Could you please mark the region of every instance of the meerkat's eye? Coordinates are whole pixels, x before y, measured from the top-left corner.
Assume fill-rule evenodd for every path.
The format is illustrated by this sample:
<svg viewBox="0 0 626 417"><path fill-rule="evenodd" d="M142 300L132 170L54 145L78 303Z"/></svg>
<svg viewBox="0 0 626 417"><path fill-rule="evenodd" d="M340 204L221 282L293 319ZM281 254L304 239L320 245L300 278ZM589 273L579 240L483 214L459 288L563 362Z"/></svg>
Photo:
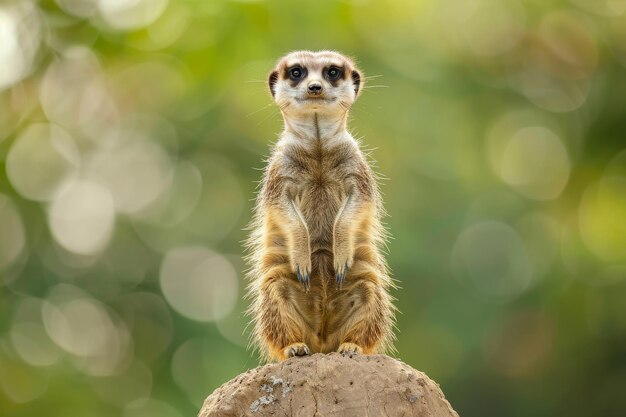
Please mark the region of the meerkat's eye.
<svg viewBox="0 0 626 417"><path fill-rule="evenodd" d="M327 71L327 76L329 80L335 80L339 78L341 74L341 69L333 66L334 67L330 67Z"/></svg>
<svg viewBox="0 0 626 417"><path fill-rule="evenodd" d="M302 78L304 71L301 67L297 66L295 66L289 70L289 76L292 80L296 81Z"/></svg>

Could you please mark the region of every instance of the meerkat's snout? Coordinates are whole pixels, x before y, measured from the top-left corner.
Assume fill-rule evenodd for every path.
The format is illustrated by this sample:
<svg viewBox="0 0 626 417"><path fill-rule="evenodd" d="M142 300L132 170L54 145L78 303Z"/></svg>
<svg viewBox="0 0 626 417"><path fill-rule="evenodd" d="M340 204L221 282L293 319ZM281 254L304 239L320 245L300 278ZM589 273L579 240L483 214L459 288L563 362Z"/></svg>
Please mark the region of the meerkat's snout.
<svg viewBox="0 0 626 417"><path fill-rule="evenodd" d="M318 81L311 81L308 83L307 90L309 95L314 96L318 96L323 93L323 88L322 84Z"/></svg>

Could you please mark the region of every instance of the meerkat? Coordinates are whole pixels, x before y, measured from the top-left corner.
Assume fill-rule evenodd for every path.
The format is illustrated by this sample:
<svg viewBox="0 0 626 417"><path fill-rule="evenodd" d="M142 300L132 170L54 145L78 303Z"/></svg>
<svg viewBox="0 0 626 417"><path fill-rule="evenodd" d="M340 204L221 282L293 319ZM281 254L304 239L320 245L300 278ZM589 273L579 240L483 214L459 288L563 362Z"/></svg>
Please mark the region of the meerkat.
<svg viewBox="0 0 626 417"><path fill-rule="evenodd" d="M284 130L274 146L266 167L258 194L247 247L250 308L248 312L254 324L253 340L266 360L278 360L320 352L332 352L373 354L392 349L395 310L389 291L394 285L381 250L388 234L380 221L384 211L376 177L357 141L347 130L348 113L363 87L363 78L352 60L333 51L299 51L285 55L268 75L269 90L284 119Z"/></svg>

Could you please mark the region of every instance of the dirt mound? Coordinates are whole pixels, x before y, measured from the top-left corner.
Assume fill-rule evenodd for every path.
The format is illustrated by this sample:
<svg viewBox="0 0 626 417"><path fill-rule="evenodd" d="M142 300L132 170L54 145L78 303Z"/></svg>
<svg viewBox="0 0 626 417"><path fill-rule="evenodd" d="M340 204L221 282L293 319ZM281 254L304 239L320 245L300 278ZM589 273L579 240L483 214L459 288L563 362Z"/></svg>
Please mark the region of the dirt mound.
<svg viewBox="0 0 626 417"><path fill-rule="evenodd" d="M261 416L317 416L321 417L336 416L382 416L459 417L445 398L438 385L424 374L397 360L384 355L366 355L344 356L337 353L292 358L280 363L270 364L247 371L223 385L207 398L198 417Z"/></svg>

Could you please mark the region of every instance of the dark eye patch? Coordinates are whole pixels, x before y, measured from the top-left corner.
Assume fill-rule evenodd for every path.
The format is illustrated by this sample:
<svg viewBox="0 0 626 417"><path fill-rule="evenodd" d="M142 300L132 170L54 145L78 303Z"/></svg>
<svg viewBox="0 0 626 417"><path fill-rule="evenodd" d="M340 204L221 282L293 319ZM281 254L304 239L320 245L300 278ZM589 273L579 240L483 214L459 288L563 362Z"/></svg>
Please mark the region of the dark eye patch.
<svg viewBox="0 0 626 417"><path fill-rule="evenodd" d="M334 86L336 86L339 80L344 78L345 71L343 67L340 67L332 65L323 70L323 74L326 79Z"/></svg>
<svg viewBox="0 0 626 417"><path fill-rule="evenodd" d="M296 86L302 80L307 77L307 69L299 65L294 65L285 69L284 79L290 80L292 86Z"/></svg>

